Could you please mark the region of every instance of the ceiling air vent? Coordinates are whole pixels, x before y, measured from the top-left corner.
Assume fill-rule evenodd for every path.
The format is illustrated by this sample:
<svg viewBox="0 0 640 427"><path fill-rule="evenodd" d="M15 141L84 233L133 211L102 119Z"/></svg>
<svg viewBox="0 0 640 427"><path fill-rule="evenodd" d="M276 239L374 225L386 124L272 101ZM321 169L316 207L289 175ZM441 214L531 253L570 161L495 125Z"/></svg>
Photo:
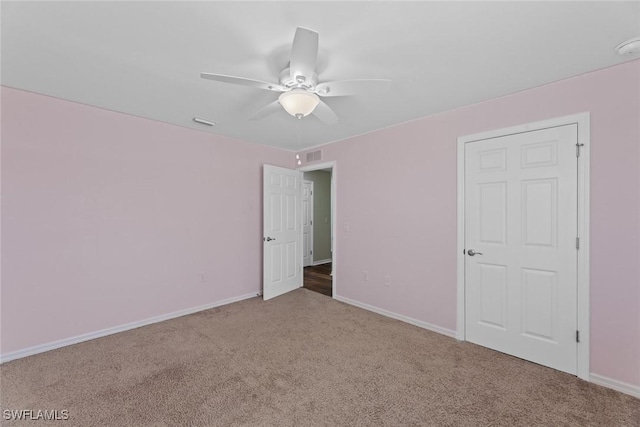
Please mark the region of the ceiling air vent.
<svg viewBox="0 0 640 427"><path fill-rule="evenodd" d="M309 162L318 161L322 159L322 150L316 150L318 151L308 152L306 154L306 162Z"/></svg>

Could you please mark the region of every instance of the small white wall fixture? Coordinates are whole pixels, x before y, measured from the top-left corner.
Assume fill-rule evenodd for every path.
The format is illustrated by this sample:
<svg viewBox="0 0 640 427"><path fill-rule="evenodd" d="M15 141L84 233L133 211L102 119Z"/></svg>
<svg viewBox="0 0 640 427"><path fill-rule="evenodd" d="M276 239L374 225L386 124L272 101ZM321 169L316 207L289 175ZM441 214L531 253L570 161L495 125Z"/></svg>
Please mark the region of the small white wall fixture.
<svg viewBox="0 0 640 427"><path fill-rule="evenodd" d="M589 323L590 308L589 297L589 212L590 118L589 112L587 112L501 129L457 138L457 180L458 184L457 195L457 317L456 338L462 341L466 340L465 327L465 257L463 253L465 246L465 144L482 140L527 132L565 125L576 124L578 128L578 148L580 155L578 159L578 225L577 236L580 240L580 248L578 252L578 266L577 325L580 335L577 357L577 376L585 381L590 381L590 369L589 348L590 344Z"/></svg>

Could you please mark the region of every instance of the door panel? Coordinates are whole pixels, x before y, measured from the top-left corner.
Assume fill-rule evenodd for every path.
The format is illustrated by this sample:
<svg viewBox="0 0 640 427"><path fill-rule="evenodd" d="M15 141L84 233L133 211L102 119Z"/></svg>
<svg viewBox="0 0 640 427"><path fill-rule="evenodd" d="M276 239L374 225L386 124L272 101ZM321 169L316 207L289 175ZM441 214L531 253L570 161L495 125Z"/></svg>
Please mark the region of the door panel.
<svg viewBox="0 0 640 427"><path fill-rule="evenodd" d="M497 327L504 330L507 327L505 322L507 298L506 299L507 286L506 266L481 263L479 263L480 280L481 314L479 321L488 326Z"/></svg>
<svg viewBox="0 0 640 427"><path fill-rule="evenodd" d="M483 183L478 185L479 197L480 233L480 242L488 244L493 244L504 245L506 242L506 213L507 191L507 182L501 182Z"/></svg>
<svg viewBox="0 0 640 427"><path fill-rule="evenodd" d="M478 141L465 144L465 245L467 252L465 259L465 320L466 336L469 341L573 374L577 371L575 332L577 328L577 252L575 246L577 231L577 159L575 153L577 138L577 124L557 127ZM478 254L470 257L468 249L474 249Z"/></svg>
<svg viewBox="0 0 640 427"><path fill-rule="evenodd" d="M555 342L554 325L558 324L557 313L557 272L522 268L522 275L523 296L522 305L523 334L531 337Z"/></svg>
<svg viewBox="0 0 640 427"><path fill-rule="evenodd" d="M557 193L557 188L558 182L557 178L552 178L548 179L528 180L522 182L521 192L522 198L522 224L523 246L535 246L553 248L557 248L557 228L558 224Z"/></svg>
<svg viewBox="0 0 640 427"><path fill-rule="evenodd" d="M265 300L272 298L302 286L301 231L301 172L268 165L264 165L263 190L263 242L264 246L263 257L263 296Z"/></svg>

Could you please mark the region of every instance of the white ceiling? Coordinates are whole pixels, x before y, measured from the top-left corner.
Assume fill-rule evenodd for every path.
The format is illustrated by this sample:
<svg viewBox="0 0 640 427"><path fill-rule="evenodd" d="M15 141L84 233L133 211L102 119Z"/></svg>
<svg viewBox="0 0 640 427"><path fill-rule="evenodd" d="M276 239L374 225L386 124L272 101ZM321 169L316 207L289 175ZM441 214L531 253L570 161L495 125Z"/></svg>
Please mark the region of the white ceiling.
<svg viewBox="0 0 640 427"><path fill-rule="evenodd" d="M147 118L281 148L295 150L345 138L551 82L637 58L618 56L613 49L621 41L640 35L640 2L186 2L2 2L2 84L9 86ZM279 72L286 66L296 26L311 28L320 34L318 81L364 78L387 78L393 80L388 90L356 97L324 98L342 120L335 126L324 125L314 117L302 119L299 143L296 119L282 111L257 121L247 121L254 112L277 98L278 93L200 79L202 71L277 82ZM219 123L211 128L192 122L194 115Z"/></svg>

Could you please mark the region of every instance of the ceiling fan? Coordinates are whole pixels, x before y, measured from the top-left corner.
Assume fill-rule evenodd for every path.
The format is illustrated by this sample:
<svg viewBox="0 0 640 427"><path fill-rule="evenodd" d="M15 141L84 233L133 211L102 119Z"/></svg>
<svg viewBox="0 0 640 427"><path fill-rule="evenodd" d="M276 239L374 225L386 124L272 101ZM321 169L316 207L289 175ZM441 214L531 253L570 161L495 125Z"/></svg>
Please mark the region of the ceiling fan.
<svg viewBox="0 0 640 427"><path fill-rule="evenodd" d="M281 107L293 116L299 119L308 115L312 114L326 124L336 124L339 120L335 112L324 102L320 98L328 97L349 96L361 92L375 89L390 81L386 79L362 79L325 82L318 82L318 77L315 70L317 61L319 36L317 32L299 26L295 33L288 67L281 72L279 78L279 83L272 83L246 78L202 72L201 77L205 79L257 88L281 93L278 99L257 111L250 119L254 120L262 118L279 111Z"/></svg>

